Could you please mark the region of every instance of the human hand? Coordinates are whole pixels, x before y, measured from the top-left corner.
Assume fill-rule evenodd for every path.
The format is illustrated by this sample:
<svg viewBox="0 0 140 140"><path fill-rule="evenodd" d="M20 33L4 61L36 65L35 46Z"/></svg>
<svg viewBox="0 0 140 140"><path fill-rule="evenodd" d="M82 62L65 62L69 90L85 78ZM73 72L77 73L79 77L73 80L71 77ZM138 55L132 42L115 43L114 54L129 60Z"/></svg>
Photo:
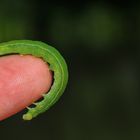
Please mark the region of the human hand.
<svg viewBox="0 0 140 140"><path fill-rule="evenodd" d="M52 75L50 70L48 64L43 61L42 59L29 55L6 55L8 56L4 56L0 57L0 121L7 118L16 113L20 111L34 102L40 98L45 93L50 89L52 82Z"/></svg>

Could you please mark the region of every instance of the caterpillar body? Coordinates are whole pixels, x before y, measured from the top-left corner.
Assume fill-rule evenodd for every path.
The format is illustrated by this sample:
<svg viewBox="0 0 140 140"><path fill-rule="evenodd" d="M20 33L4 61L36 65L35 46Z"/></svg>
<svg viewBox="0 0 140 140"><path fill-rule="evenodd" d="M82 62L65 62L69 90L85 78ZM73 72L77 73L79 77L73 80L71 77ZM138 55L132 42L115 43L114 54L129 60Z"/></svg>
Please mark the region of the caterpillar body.
<svg viewBox="0 0 140 140"><path fill-rule="evenodd" d="M66 87L68 80L68 70L67 65L64 59L60 53L54 48L50 46L45 43L39 41L23 40L14 40L16 41L11 41L3 43L0 43L0 56L14 54L27 55L32 55L36 57L42 58L43 60L49 64L49 67L52 72L53 70L53 78L54 80L52 85L48 93L47 94L43 94L43 100L42 100L39 102L35 103L35 107L31 108L28 107L28 109L27 113L23 115L23 119L26 120L30 120L35 117L49 109L50 107L56 103L56 101L60 98L64 91Z"/></svg>

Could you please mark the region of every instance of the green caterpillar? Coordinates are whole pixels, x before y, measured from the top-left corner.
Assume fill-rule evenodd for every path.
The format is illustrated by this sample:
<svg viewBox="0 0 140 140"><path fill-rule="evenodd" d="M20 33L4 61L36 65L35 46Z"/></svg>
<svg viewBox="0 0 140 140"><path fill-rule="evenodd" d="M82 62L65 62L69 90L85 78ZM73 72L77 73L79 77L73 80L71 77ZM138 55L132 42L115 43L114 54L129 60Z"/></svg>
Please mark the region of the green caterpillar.
<svg viewBox="0 0 140 140"><path fill-rule="evenodd" d="M42 101L35 103L35 107L31 108L28 108L28 109L27 113L23 115L23 119L26 120L30 120L35 117L49 109L60 97L64 91L67 84L68 78L68 71L66 63L64 59L58 51L54 48L44 43L39 41L21 40L17 40L13 41L10 41L5 43L1 43L0 46L0 56L4 55L13 54L18 54L25 55L27 54L35 56L41 58L46 62L50 65L49 66L50 70L54 72L54 81L49 92L47 94L43 94L44 99Z"/></svg>

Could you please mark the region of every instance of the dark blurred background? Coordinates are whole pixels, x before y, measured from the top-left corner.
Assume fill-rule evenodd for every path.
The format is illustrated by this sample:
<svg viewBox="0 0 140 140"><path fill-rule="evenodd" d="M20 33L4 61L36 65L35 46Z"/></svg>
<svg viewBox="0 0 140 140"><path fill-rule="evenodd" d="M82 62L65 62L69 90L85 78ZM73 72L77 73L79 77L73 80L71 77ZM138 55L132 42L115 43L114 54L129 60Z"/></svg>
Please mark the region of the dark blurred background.
<svg viewBox="0 0 140 140"><path fill-rule="evenodd" d="M60 100L50 110L29 122L24 122L21 117L25 110L1 122L0 123L0 140L15 139L23 140L28 139L38 140L42 139L51 140L127 140L136 140L140 139L140 90L139 86L140 77L139 73L140 69L140 2L133 0L125 2L125 1L114 0L110 1L106 0L86 0L80 1L64 0L41 0L0 0L0 42L18 39L24 39L39 40L47 43L58 49L63 55L67 62L69 69L69 82L66 91Z"/></svg>

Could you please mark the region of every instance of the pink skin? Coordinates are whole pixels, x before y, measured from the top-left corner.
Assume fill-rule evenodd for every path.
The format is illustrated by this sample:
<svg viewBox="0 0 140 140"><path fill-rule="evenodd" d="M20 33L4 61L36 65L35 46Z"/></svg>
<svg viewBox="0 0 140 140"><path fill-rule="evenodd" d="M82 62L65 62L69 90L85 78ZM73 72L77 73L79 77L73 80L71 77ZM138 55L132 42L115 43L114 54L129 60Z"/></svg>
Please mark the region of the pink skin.
<svg viewBox="0 0 140 140"><path fill-rule="evenodd" d="M0 121L9 117L20 111L26 107L30 105L41 97L43 96L41 95L45 93L50 89L52 82L52 75L48 65L41 59L33 56L27 55L23 56L17 55L8 55L10 56L6 56L0 57Z"/></svg>

